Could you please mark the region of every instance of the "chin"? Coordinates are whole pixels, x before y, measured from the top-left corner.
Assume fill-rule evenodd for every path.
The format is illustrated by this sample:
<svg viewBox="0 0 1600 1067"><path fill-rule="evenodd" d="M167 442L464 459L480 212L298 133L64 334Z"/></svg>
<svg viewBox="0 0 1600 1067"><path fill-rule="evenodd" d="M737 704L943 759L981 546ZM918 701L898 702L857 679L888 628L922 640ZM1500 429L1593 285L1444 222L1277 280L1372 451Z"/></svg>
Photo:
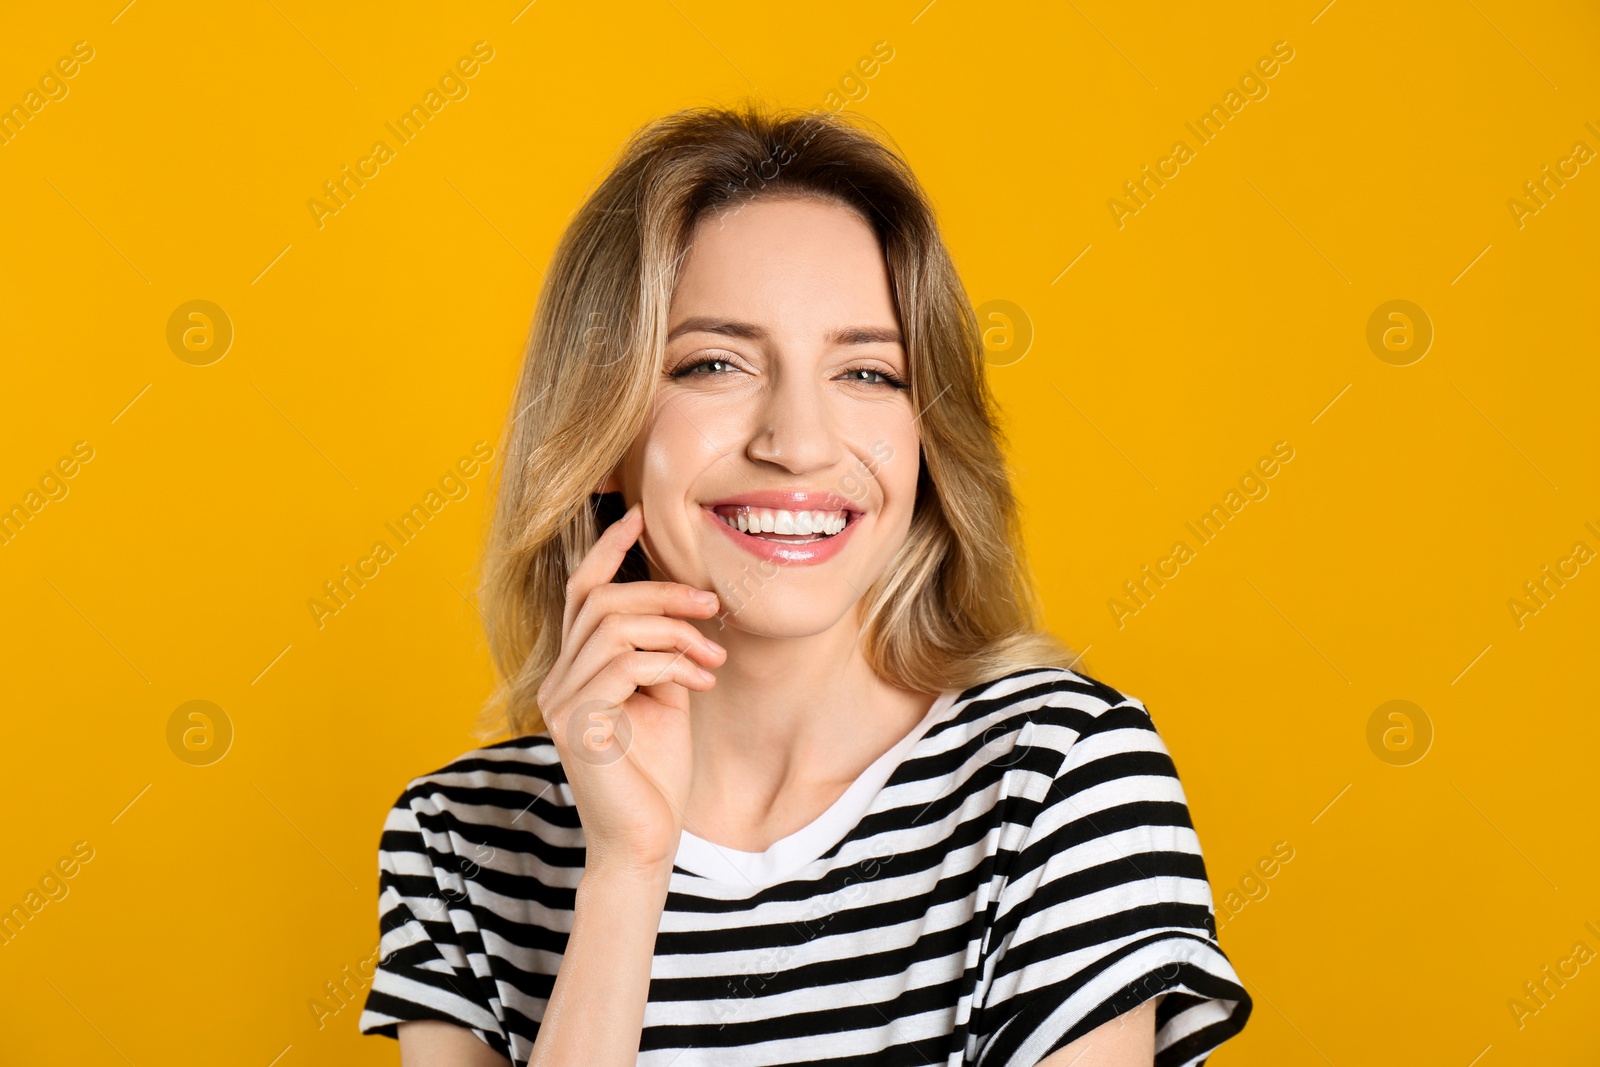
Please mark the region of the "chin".
<svg viewBox="0 0 1600 1067"><path fill-rule="evenodd" d="M837 626L857 604L859 599L851 586L837 577L811 576L803 574L778 575L764 581L757 574L746 572L723 574L712 572L710 587L721 597L723 610L711 620L731 629L771 638L804 638L825 632Z"/></svg>

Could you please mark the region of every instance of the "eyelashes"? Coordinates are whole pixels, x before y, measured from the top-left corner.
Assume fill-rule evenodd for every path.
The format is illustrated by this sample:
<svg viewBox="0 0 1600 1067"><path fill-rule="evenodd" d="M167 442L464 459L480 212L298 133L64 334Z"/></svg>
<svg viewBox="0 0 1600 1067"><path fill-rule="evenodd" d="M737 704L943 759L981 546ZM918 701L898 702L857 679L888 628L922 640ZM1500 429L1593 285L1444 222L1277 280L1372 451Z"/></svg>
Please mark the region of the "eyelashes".
<svg viewBox="0 0 1600 1067"><path fill-rule="evenodd" d="M853 374L863 371L877 375L883 380L883 384L887 384L896 389L906 389L908 384L901 378L892 372L877 368L852 368L844 373ZM879 383L867 382L865 384L877 384Z"/></svg>
<svg viewBox="0 0 1600 1067"><path fill-rule="evenodd" d="M852 379L860 384L873 385L884 385L897 390L908 389L908 384L904 379L892 372L878 367L854 367L841 373L848 375L867 373L877 375L878 381ZM670 377L675 380L681 380L692 376L711 377L720 376L720 374L694 374L699 368L715 364L722 364L732 368L736 366L731 359L709 355L681 365L670 373Z"/></svg>
<svg viewBox="0 0 1600 1067"><path fill-rule="evenodd" d="M696 360L692 360L681 365L670 373L670 377L674 379L682 379L690 376L695 371L702 367L714 364L725 364L729 366L733 365L729 360L719 357L707 356ZM716 376L714 375L702 375L706 376Z"/></svg>

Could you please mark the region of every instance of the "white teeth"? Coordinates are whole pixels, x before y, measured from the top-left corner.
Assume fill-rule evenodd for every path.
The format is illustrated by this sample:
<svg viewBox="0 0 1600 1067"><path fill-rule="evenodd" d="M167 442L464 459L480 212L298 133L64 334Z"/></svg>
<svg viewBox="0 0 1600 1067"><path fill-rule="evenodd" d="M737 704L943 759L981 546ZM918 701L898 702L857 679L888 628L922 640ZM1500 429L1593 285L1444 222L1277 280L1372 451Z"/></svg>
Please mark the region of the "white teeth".
<svg viewBox="0 0 1600 1067"><path fill-rule="evenodd" d="M750 534L771 533L801 536L812 535L832 536L842 531L848 523L848 515L843 512L813 511L789 511L781 509L754 508L741 506L733 516L718 516L730 526Z"/></svg>

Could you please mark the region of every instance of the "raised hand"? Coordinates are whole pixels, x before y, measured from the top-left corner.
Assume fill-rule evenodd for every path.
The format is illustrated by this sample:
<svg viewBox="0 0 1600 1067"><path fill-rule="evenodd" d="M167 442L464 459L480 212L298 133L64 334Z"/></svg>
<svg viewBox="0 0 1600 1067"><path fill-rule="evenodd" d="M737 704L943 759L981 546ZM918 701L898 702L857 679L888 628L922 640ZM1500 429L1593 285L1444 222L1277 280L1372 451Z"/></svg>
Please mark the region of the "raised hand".
<svg viewBox="0 0 1600 1067"><path fill-rule="evenodd" d="M572 789L587 842L586 872L659 873L671 868L682 830L692 757L688 689L710 690L716 679L705 668L722 663L727 652L684 619L712 617L719 609L717 594L670 581L611 582L644 527L641 505L637 503L602 533L568 582L561 651L536 697Z"/></svg>

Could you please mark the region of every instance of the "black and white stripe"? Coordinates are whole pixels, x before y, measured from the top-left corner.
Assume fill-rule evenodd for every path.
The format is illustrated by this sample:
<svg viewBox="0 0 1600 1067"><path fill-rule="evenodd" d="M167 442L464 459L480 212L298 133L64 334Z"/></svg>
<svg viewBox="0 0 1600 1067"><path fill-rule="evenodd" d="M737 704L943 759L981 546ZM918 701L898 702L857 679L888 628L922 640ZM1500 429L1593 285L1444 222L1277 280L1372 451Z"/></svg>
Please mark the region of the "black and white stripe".
<svg viewBox="0 0 1600 1067"><path fill-rule="evenodd" d="M1216 939L1212 900L1199 844L1173 763L1142 703L1074 670L1036 666L946 697L883 768L888 780L844 799L802 834L817 856L772 881L751 881L748 863L710 872L703 861L674 869L657 939L639 1060L644 1067L752 1067L799 1063L1032 1067L1054 1050L1158 994L1156 1067L1196 1066L1245 1024L1253 1004ZM571 926L574 890L584 866L584 838L571 793L548 735L531 735L479 748L409 783L386 819L379 852L381 959L359 1021L360 1031L392 1036L401 1020L442 1018L465 1026L519 1067L527 1062Z"/></svg>

